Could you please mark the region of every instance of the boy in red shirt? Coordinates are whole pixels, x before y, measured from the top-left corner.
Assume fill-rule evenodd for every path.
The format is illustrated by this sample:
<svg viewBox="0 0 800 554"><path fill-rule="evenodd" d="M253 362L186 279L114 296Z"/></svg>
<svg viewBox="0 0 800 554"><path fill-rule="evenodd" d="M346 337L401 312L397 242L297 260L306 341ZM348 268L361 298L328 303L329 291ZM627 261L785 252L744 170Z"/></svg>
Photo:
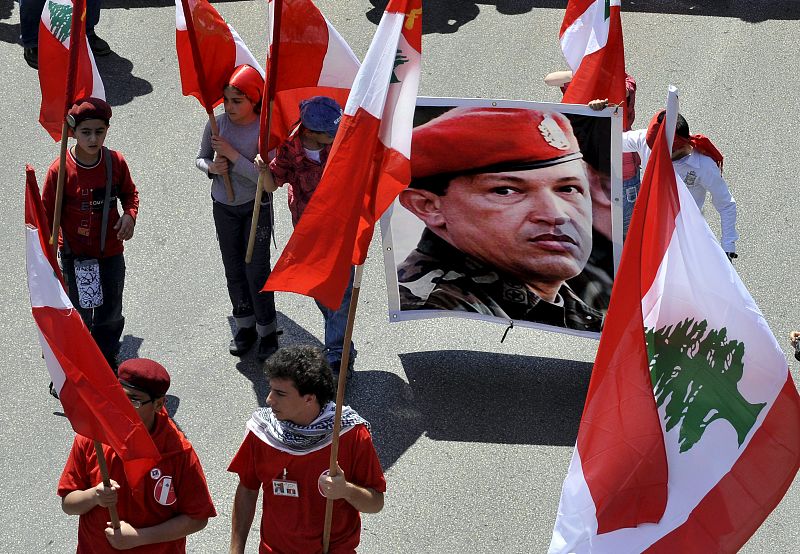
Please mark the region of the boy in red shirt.
<svg viewBox="0 0 800 554"><path fill-rule="evenodd" d="M335 407L331 372L320 351L310 346L282 348L268 360L265 366L271 390L267 398L268 407L257 410L247 423L248 433L227 470L240 475L232 515L231 553L244 553L246 540L254 517L260 487L264 490L259 553L290 552L309 554L321 552L326 498L334 499L334 505L329 554L354 553L360 541L361 522L359 513L378 513L383 507L386 481L370 436L368 423L349 407L344 406L338 456L339 472L333 479L328 475Z"/></svg>
<svg viewBox="0 0 800 554"><path fill-rule="evenodd" d="M186 552L186 536L205 528L208 518L216 516L202 468L192 446L172 421L164 408L165 396L171 379L164 367L152 360L141 358L124 361L119 368L119 380L163 457L135 489L131 488L126 479L122 461L110 447L102 446L112 483L110 488L104 488L93 441L80 435L76 436L58 486L58 494L62 499L62 509L68 515L79 515L77 554L111 553L121 549L151 554L178 554ZM120 529L114 530L108 525L109 515L107 507L116 505L120 519Z"/></svg>
<svg viewBox="0 0 800 554"><path fill-rule="evenodd" d="M132 238L139 205L138 192L132 180L126 161L122 155L103 146L112 113L111 106L101 99L89 97L76 102L68 112L67 120L76 142L67 153L59 243L59 254L68 295L112 369L118 368L116 358L124 325L122 302L125 274L125 263L123 255L123 241ZM43 191L43 201L51 228L55 205L59 159L55 159L49 168ZM123 214L118 214L117 199L121 201Z"/></svg>

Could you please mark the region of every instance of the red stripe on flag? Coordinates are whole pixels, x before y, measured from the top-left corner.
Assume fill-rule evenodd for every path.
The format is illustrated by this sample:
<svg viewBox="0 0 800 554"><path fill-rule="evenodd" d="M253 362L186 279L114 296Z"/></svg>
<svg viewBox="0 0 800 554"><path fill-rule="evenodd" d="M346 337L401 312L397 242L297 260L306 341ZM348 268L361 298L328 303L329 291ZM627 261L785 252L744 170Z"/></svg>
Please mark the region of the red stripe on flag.
<svg viewBox="0 0 800 554"><path fill-rule="evenodd" d="M208 112L222 102L223 90L235 66L236 60L236 45L226 22L206 0L181 0L187 31L176 30L176 45L183 95L196 97Z"/></svg>
<svg viewBox="0 0 800 554"><path fill-rule="evenodd" d="M48 261L59 281L63 284L63 278L60 267L57 261L55 252L49 242L51 234L47 216L42 202L34 168L28 164L26 168L25 224L37 229L40 245L42 252Z"/></svg>
<svg viewBox="0 0 800 554"><path fill-rule="evenodd" d="M64 411L76 433L111 446L125 463L125 472L130 483L137 484L157 462L161 458L145 427L89 333L76 310L61 310L50 307L33 307L32 312L35 320L66 378L60 393Z"/></svg>
<svg viewBox="0 0 800 554"><path fill-rule="evenodd" d="M569 26L570 26L597 0L569 0L565 12L565 14L559 34L561 37Z"/></svg>
<svg viewBox="0 0 800 554"><path fill-rule="evenodd" d="M381 121L360 107L355 115L343 117L323 176L290 239L264 287L264 291L287 291L312 296L330 309L337 309L341 304L349 276L361 214L368 188L374 185L381 167L375 165L391 158L378 138ZM319 248L320 233L324 233L325 248Z"/></svg>
<svg viewBox="0 0 800 554"><path fill-rule="evenodd" d="M568 86L561 103L585 104L596 99L608 99L611 104L625 105L627 94L624 48L619 7L612 7L608 23L609 27L608 39L606 45L601 49L583 57L579 66ZM623 116L627 118L627 110L623 109ZM627 121L624 121L624 128L627 128Z"/></svg>
<svg viewBox="0 0 800 554"><path fill-rule="evenodd" d="M71 30L69 51L48 29L40 20L38 37L39 59L39 67L38 71L41 93L41 101L39 122L55 141L60 141L63 123L67 112L77 99L91 96L93 91L93 72L85 35L85 28L80 18L72 18L81 25L73 24ZM77 12L86 3L82 0L77 0L73 9Z"/></svg>
<svg viewBox="0 0 800 554"><path fill-rule="evenodd" d="M672 237L679 207L673 167L662 126L642 183L623 252L596 358L577 441L583 474L595 505L599 534L650 522L659 522L666 508L668 472L662 428L655 402L649 368L649 359L645 340L641 300L652 285Z"/></svg>
<svg viewBox="0 0 800 554"><path fill-rule="evenodd" d="M792 377L789 372L786 382L760 427L755 432L750 442L731 469L694 509L685 523L653 544L646 552L651 553L698 552L736 552L743 546L785 495L800 467L800 399Z"/></svg>
<svg viewBox="0 0 800 554"><path fill-rule="evenodd" d="M376 222L392 203L399 193L407 187L411 179L411 173L410 160L394 149L383 147L379 151L384 158L378 163L379 178L369 181L375 185L368 187L365 193L363 207L359 221L355 248L352 260L353 265L360 265L365 262Z"/></svg>

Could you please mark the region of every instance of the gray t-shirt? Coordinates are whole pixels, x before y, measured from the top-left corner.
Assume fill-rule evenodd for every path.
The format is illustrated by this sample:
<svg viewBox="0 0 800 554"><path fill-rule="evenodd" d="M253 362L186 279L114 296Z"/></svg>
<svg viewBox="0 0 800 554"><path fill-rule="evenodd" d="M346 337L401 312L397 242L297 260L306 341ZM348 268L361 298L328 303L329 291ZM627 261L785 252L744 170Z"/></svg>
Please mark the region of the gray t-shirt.
<svg viewBox="0 0 800 554"><path fill-rule="evenodd" d="M212 196L215 201L228 205L240 205L254 200L258 177L258 172L253 163L258 150L259 122L257 117L252 123L245 125L239 125L232 122L225 113L215 116L220 135L232 145L241 155L235 163L229 164L229 173L234 192L235 198L233 202L228 202L226 190L222 176L208 173L208 168L213 159L214 153L211 144L211 131L210 124L206 123L202 139L196 160L196 167L213 179L212 188Z"/></svg>

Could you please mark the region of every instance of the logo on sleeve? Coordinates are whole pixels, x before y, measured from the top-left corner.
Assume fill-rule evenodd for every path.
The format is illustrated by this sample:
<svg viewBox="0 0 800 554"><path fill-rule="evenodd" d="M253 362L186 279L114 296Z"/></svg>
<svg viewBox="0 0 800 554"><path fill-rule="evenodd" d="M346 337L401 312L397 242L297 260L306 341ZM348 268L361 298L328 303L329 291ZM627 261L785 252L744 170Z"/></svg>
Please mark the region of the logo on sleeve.
<svg viewBox="0 0 800 554"><path fill-rule="evenodd" d="M150 473L150 477L155 480L158 480L161 476L161 472L159 468L153 468Z"/></svg>
<svg viewBox="0 0 800 554"><path fill-rule="evenodd" d="M172 476L164 476L159 479L154 488L154 497L157 502L162 505L167 506L174 504L177 500L172 481L173 481Z"/></svg>

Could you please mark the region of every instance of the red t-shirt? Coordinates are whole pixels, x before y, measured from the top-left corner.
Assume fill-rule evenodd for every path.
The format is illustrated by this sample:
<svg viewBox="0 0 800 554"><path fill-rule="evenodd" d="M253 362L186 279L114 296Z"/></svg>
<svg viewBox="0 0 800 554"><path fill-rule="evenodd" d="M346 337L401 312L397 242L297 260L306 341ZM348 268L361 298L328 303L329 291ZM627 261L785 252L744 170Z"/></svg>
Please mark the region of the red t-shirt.
<svg viewBox="0 0 800 554"><path fill-rule="evenodd" d="M203 471L198 458L191 445L166 414L157 414L156 427L151 435L162 456L161 460L133 491L128 485L125 476L122 461L109 446L103 446L110 477L119 483L117 510L120 518L136 528L150 527L164 522L176 516L183 514L195 519L205 519L216 515ZM63 497L74 490L85 490L95 486L103 480L98 465L93 441L78 434L75 439L67 462L58 485L58 496ZM108 509L96 507L79 518L77 554L109 554L119 552L110 546L105 536L106 524L109 520ZM178 540L139 547L125 552L155 554L171 554L186 553L186 537Z"/></svg>
<svg viewBox="0 0 800 554"><path fill-rule="evenodd" d="M319 490L318 481L321 474L330 468L330 446L301 456L277 450L249 431L227 470L239 474L241 484L252 491L263 487L263 509L260 531L261 539L259 553L295 553L312 554L321 552L326 500ZM386 491L386 482L368 430L364 425L357 425L341 435L338 462L349 482L381 492ZM361 521L359 512L344 500L335 500L329 550L330 554L354 553L360 541ZM297 482L299 497L274 495L272 482L275 478Z"/></svg>
<svg viewBox="0 0 800 554"><path fill-rule="evenodd" d="M78 164L70 151L66 158L66 174L62 210L60 245L62 236L66 238L69 249L77 256L100 257L101 225L106 183L106 163L103 154L94 166L86 167ZM123 242L117 239L117 231L113 229L120 217L115 205L118 197L124 213L136 220L139 205L138 192L133 182L125 158L118 152L109 149L112 157L112 187L105 248L103 258L117 255L123 252ZM43 202L51 230L56 195L59 161L57 158L49 168L43 191Z"/></svg>

